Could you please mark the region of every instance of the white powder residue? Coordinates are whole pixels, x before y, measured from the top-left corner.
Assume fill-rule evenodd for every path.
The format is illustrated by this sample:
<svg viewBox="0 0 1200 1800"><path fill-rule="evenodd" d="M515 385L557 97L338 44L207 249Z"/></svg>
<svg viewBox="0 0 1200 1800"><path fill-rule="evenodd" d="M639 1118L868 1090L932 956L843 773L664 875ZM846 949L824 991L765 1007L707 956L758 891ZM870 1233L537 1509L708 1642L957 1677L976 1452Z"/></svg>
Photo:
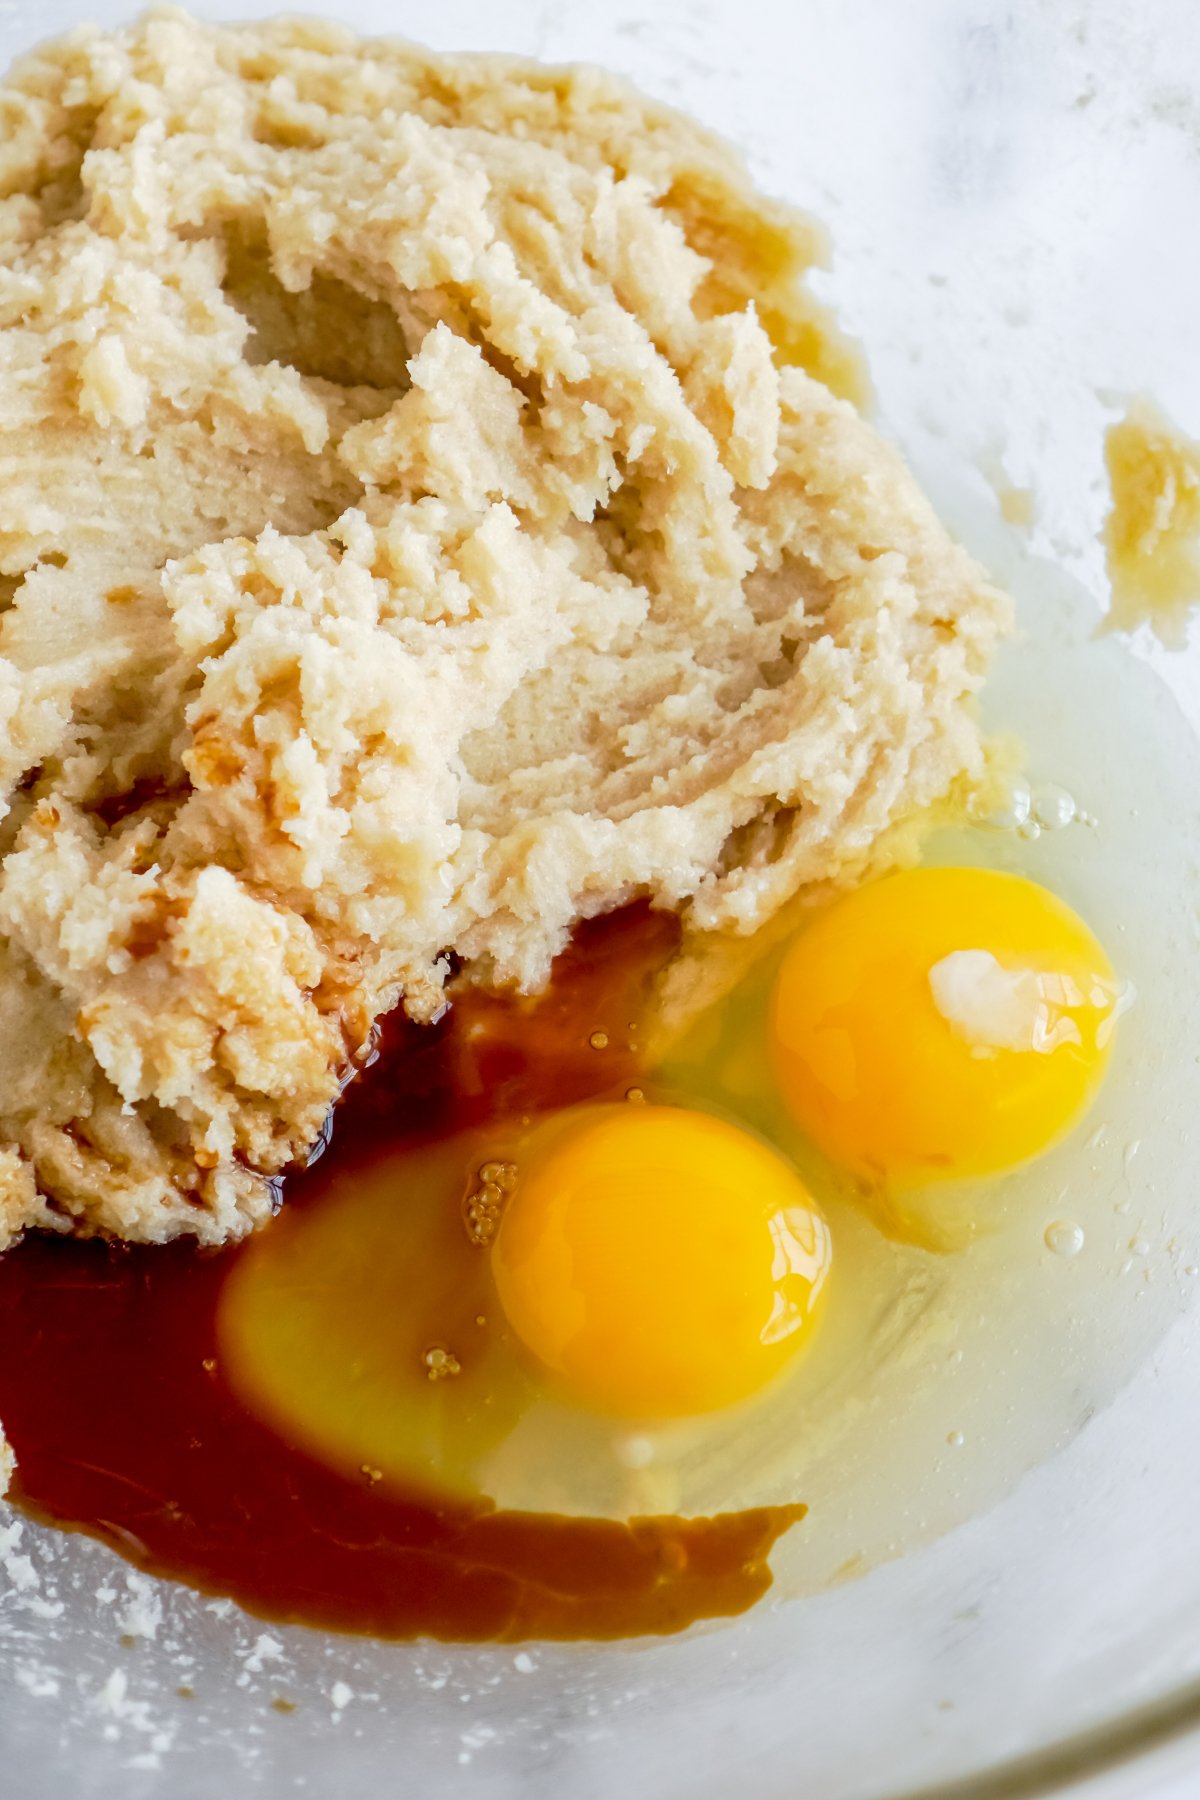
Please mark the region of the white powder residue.
<svg viewBox="0 0 1200 1800"><path fill-rule="evenodd" d="M126 1577L126 1586L130 1594L117 1615L118 1630L126 1637L156 1639L163 1617L162 1602L153 1584L146 1575L132 1571Z"/></svg>
<svg viewBox="0 0 1200 1800"><path fill-rule="evenodd" d="M250 1650L242 1652L243 1670L238 1679L238 1686L248 1686L251 1677L262 1672L265 1664L269 1662L282 1662L284 1655L284 1650L281 1642L269 1634L259 1634Z"/></svg>
<svg viewBox="0 0 1200 1800"><path fill-rule="evenodd" d="M65 1605L63 1601L49 1599L36 1592L25 1597L21 1603L23 1610L38 1618L48 1621L52 1621L58 1618L64 1613Z"/></svg>
<svg viewBox="0 0 1200 1800"><path fill-rule="evenodd" d="M957 1035L968 1043L976 1055L990 1055L1002 1050L1049 1053L1066 1044L1081 1045L1082 1036L1078 1022L1070 1014L1086 1007L1103 1014L1096 1033L1098 1045L1103 1049L1117 1015L1127 1009L1134 996L1131 984L1119 985L1101 976L1093 977L1086 990L1067 973L1004 968L989 950L969 949L950 953L929 970L929 982L935 1006Z"/></svg>
<svg viewBox="0 0 1200 1800"><path fill-rule="evenodd" d="M89 1709L103 1721L102 1734L106 1741L118 1742L126 1729L149 1738L148 1748L133 1759L132 1766L142 1768L158 1768L161 1755L173 1748L175 1727L164 1727L154 1715L148 1701L130 1696L128 1675L119 1667L112 1670L106 1680L89 1702Z"/></svg>
<svg viewBox="0 0 1200 1800"><path fill-rule="evenodd" d="M8 1524L0 1526L0 1567L11 1590L21 1596L37 1590L40 1584L39 1577L29 1556L19 1551L24 1529L19 1521L15 1520Z"/></svg>
<svg viewBox="0 0 1200 1800"><path fill-rule="evenodd" d="M124 1671L119 1668L113 1670L102 1687L94 1697L92 1703L92 1709L98 1713L109 1713L118 1718L126 1716L127 1711L134 1703L128 1701L128 1679Z"/></svg>
<svg viewBox="0 0 1200 1800"><path fill-rule="evenodd" d="M38 1663L29 1662L16 1665L15 1674L16 1683L34 1698L57 1698L61 1691L61 1683L57 1675Z"/></svg>
<svg viewBox="0 0 1200 1800"><path fill-rule="evenodd" d="M461 1748L457 1760L460 1765L468 1765L473 1759L474 1753L495 1740L497 1733L491 1726L479 1725L462 1733L460 1737Z"/></svg>

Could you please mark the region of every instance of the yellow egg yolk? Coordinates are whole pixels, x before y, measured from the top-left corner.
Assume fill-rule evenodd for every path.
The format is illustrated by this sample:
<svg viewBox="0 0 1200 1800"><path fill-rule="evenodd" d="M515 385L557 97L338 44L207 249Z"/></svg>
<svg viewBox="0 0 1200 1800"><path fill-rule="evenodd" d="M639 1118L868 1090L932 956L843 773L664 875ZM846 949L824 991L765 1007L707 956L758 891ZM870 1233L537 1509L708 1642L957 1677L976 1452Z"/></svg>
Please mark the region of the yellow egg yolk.
<svg viewBox="0 0 1200 1800"><path fill-rule="evenodd" d="M829 1158L884 1187L914 1187L934 1180L992 1174L1020 1164L1045 1150L1080 1118L1097 1091L1108 1060L1122 991L1103 950L1083 921L1051 893L1023 877L972 868L928 868L894 874L851 893L820 914L792 945L779 971L771 1008L772 1059L783 1095L796 1121Z"/></svg>
<svg viewBox="0 0 1200 1800"><path fill-rule="evenodd" d="M830 1264L829 1228L796 1174L776 1152L717 1117L668 1106L620 1104L584 1106L546 1121L519 1153L519 1174L493 1249L493 1271L500 1300L512 1330L573 1396L602 1409L642 1418L698 1413L730 1404L759 1390L791 1359L810 1327Z"/></svg>

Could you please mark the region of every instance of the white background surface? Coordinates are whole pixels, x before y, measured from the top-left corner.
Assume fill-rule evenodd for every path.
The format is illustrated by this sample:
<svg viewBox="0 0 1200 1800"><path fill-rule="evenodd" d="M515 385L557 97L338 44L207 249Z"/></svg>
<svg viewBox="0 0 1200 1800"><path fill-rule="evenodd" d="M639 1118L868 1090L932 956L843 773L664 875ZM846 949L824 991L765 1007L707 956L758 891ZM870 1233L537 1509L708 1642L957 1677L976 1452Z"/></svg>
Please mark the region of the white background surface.
<svg viewBox="0 0 1200 1800"><path fill-rule="evenodd" d="M1035 490L1035 544L1103 592L1096 533L1104 506L1100 436L1121 392L1150 388L1199 431L1200 62L1194 1L1039 0L729 0L728 4L443 1L435 10L403 0L343 7L330 6L370 28L399 31L447 48L493 48L608 63L746 145L762 184L814 209L832 225L836 259L825 288L868 345L885 419L915 455L950 459L985 502L997 477ZM422 1795L647 1794L645 1769L657 1766L653 1706L677 1737L678 1763L704 1779L703 1717L668 1718L672 1693L703 1674L702 1656L639 1659L647 1700L612 1714L619 1722L597 1753L612 1776L594 1785L595 1760L552 1692L537 1723L549 1760L528 1767L501 1745L459 1769L463 1719L505 1726L529 1700L510 1679L488 1711L470 1686L417 1693L417 1711L448 1734L428 1755ZM80 1795L212 1797L251 1782L220 1736L184 1766L165 1760L162 1778L129 1762L145 1746L133 1725L107 1750L89 1706L116 1656L108 1640L79 1658L80 1720L62 1728ZM1190 1743L1093 1784L1088 1800L1197 1800L1200 1762ZM325 1728L323 1714L312 1744L272 1786L288 1793L328 1755L344 1756L362 1795L379 1775L356 1721ZM121 20L130 7L0 0L0 53L85 15ZM1097 1471L1145 1431L1147 1454L1182 1414L1133 1401L1111 1427L1112 1455L1091 1446ZM736 1765L763 1800L805 1791L803 1744L761 1777L743 1756ZM1073 1520L1055 1517L1053 1470L1024 1491L1025 1511L1069 1551ZM1182 1538L1197 1487L1156 1493L1163 1534ZM398 1697L414 1690L416 1660L396 1654L354 1685L389 1682ZM1187 1671L1184 1642L1166 1642L1145 1688L1168 1688ZM341 1668L350 1652L336 1644L329 1656L288 1643L314 1682ZM243 1691L232 1686L217 1708L241 1734L258 1721ZM128 1659L136 1704L152 1703L148 1656ZM761 1633L786 1647L786 1635L767 1614L748 1626L746 1664ZM28 1791L52 1800L69 1790L62 1763ZM765 1671L758 1692L787 1708L797 1698ZM731 1732L742 1700L732 1662L726 1701ZM931 1581L954 1569L953 1547L941 1546ZM620 1762L636 1725L646 1760ZM733 1791L714 1762L705 1793ZM15 1717L23 1724L40 1703L21 1695ZM226 1651L215 1624L204 1620L215 1656ZM209 11L271 12L274 7L215 5ZM1094 1617L1115 1631L1098 1594ZM1191 1665L1200 1649L1200 1615L1196 1613ZM967 1554L987 1558L977 1533Z"/></svg>

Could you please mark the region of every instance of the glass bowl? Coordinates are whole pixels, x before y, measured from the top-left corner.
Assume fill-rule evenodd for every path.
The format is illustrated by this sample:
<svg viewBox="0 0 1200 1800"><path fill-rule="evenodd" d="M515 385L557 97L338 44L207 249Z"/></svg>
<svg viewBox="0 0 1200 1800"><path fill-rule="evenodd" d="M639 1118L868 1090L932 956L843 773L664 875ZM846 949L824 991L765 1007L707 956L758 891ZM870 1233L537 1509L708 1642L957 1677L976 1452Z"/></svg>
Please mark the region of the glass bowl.
<svg viewBox="0 0 1200 1800"><path fill-rule="evenodd" d="M1157 1182L1130 1180L1113 1205L1141 1263L1112 1276L1103 1355L1022 1379L1018 1410L1040 1428L1006 1445L1004 1478L987 1501L908 1520L903 1555L866 1557L860 1573L809 1592L785 1565L769 1600L745 1618L664 1642L486 1648L380 1644L256 1622L232 1606L142 1578L97 1542L46 1532L0 1510L0 1755L29 1800L121 1794L124 1800L214 1800L225 1793L547 1797L805 1795L807 1800L999 1800L1075 1789L1100 1797L1200 1790L1200 1561L1194 1550L1200 1443L1190 1428L1200 1409L1200 1228L1189 1218L1190 1116L1200 1109L1200 1065L1147 1041L1146 1075L1174 1135ZM1200 28L1191 0L1053 0L1017 7L994 0L660 0L599 8L531 0L445 0L436 10L359 0L341 14L363 30L408 34L443 49L488 49L609 65L744 145L760 184L809 208L830 225L836 260L819 284L868 349L881 423L915 462L950 525L1028 606L1067 580L1076 619L1102 606L1103 430L1130 391L1153 390L1186 425L1200 429ZM1137 649L1176 747L1200 742L1200 650ZM123 4L4 0L0 44L5 58L86 18L119 23ZM1163 897L1196 923L1178 860L1153 848L1125 880L1175 884ZM1033 519L1019 536L1001 515L1028 488Z"/></svg>

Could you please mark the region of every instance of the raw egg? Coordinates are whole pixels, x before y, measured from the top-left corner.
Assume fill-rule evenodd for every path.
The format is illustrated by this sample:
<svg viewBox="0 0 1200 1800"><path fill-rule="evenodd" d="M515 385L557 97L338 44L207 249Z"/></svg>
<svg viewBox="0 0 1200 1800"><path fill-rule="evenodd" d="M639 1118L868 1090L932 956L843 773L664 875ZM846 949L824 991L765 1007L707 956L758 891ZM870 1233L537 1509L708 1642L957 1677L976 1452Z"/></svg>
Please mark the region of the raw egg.
<svg viewBox="0 0 1200 1800"><path fill-rule="evenodd" d="M798 1176L781 1156L749 1134L709 1114L678 1107L628 1104L579 1108L546 1122L521 1151L515 1188L499 1229L492 1260L500 1303L517 1336L577 1399L634 1417L676 1416L718 1409L757 1392L790 1361L812 1326L831 1262L829 1228Z"/></svg>
<svg viewBox="0 0 1200 1800"><path fill-rule="evenodd" d="M1023 877L981 869L931 867L895 874L850 893L821 913L793 944L782 963L772 999L770 1027L774 1068L785 1101L798 1124L829 1158L869 1181L894 1189L1000 1172L1028 1161L1068 1132L1094 1099L1109 1060L1116 1016L1126 998L1105 953L1085 923L1060 899Z"/></svg>

